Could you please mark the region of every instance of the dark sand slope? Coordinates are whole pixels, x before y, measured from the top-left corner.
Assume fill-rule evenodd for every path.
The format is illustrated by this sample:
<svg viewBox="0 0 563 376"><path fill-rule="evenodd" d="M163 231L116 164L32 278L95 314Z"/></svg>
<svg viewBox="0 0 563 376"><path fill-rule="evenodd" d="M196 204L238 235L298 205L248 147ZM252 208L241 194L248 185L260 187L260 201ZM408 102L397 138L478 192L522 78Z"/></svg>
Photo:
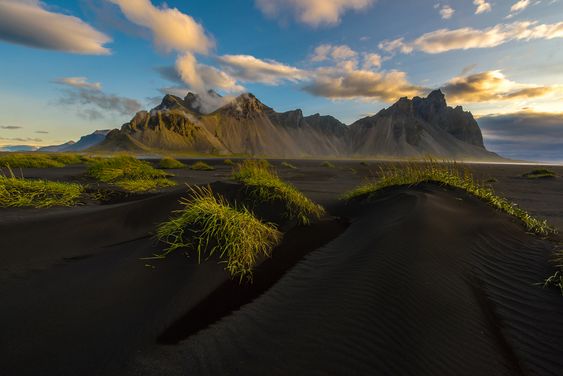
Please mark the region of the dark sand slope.
<svg viewBox="0 0 563 376"><path fill-rule="evenodd" d="M551 271L548 261L552 246L525 233L521 225L462 192L426 185L416 188L398 188L381 193L373 203L354 203L340 210L342 214L356 218L348 230L333 242L310 254L266 293L233 314L175 346L153 346L152 350L143 352L129 368L131 374L162 375L181 374L200 375L251 374L255 375L328 374L407 375L562 375L563 368L563 300L557 291L535 286Z"/></svg>

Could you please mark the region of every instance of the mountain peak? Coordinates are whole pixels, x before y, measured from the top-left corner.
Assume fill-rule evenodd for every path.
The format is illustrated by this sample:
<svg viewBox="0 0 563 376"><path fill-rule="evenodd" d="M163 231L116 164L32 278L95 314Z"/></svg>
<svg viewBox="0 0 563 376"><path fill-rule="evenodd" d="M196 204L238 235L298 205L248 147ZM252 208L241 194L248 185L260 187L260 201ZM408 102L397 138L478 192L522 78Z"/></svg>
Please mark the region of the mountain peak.
<svg viewBox="0 0 563 376"><path fill-rule="evenodd" d="M432 103L438 107L439 108L446 108L447 106L445 96L441 90L437 89L430 92L426 99L426 101L428 101Z"/></svg>
<svg viewBox="0 0 563 376"><path fill-rule="evenodd" d="M263 113L265 111L271 110L272 109L264 104L259 100L251 93L243 93L237 97L232 101L218 110L227 113L237 118L251 118Z"/></svg>

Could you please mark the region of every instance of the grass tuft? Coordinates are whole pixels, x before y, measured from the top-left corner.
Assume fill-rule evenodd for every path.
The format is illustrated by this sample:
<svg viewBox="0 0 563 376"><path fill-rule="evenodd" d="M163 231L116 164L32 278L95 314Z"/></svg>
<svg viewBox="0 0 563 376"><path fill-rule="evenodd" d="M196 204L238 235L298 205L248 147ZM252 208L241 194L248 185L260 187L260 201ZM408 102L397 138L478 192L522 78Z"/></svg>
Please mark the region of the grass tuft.
<svg viewBox="0 0 563 376"><path fill-rule="evenodd" d="M234 164L234 162L230 159L226 159L222 162L226 165L231 166L235 165Z"/></svg>
<svg viewBox="0 0 563 376"><path fill-rule="evenodd" d="M469 170L460 168L456 163L440 163L431 160L424 162L413 162L380 169L379 180L366 183L345 194L343 198L347 200L363 196L370 196L381 189L392 186L415 185L425 182L433 182L461 189L479 198L495 208L519 219L529 231L541 236L545 236L555 233L555 229L548 225L546 221L537 219L513 203L504 198L497 196L491 187L484 186L475 181Z"/></svg>
<svg viewBox="0 0 563 376"><path fill-rule="evenodd" d="M179 169L187 167L185 164L173 158L169 157L165 157L159 161L159 168L164 169Z"/></svg>
<svg viewBox="0 0 563 376"><path fill-rule="evenodd" d="M246 160L236 166L233 172L233 179L251 188L250 193L254 198L264 202L279 200L283 201L286 206L286 214L288 218L297 220L301 224L309 224L311 217L318 218L324 214L324 209L319 205L313 202L300 192L292 185L281 180L268 161L262 160Z"/></svg>
<svg viewBox="0 0 563 376"><path fill-rule="evenodd" d="M1 156L0 157L0 167L21 168L60 168L67 165L78 164L86 162L88 158L79 154L71 153L11 153Z"/></svg>
<svg viewBox="0 0 563 376"><path fill-rule="evenodd" d="M114 157L94 160L89 163L88 174L92 177L100 181L118 186L125 190L139 192L155 189L161 187L173 186L176 183L166 178L170 175L163 171L156 169L148 162L142 161L130 156L118 156Z"/></svg>
<svg viewBox="0 0 563 376"><path fill-rule="evenodd" d="M299 168L294 165L288 162L285 162L285 161L281 163L281 166L289 169L297 169Z"/></svg>
<svg viewBox="0 0 563 376"><path fill-rule="evenodd" d="M203 171L211 171L216 169L212 166L202 161L198 161L196 162L190 166L190 169L194 170Z"/></svg>
<svg viewBox="0 0 563 376"><path fill-rule="evenodd" d="M204 254L211 255L218 253L222 259L225 259L227 272L233 277L237 277L241 280L245 277L250 278L258 257L270 255L273 248L281 242L282 234L271 224L263 223L244 207L238 208L230 206L222 196L215 196L210 187L190 187L190 197L181 201L185 208L175 212L176 216L158 226L157 231L157 238L168 245L163 256L179 248L191 248L197 250L199 262Z"/></svg>
<svg viewBox="0 0 563 376"><path fill-rule="evenodd" d="M0 207L28 207L43 208L57 206L72 206L76 204L84 190L82 186L78 184L72 183L54 182L42 180L34 180L15 177L13 173L9 169L10 175L0 174Z"/></svg>
<svg viewBox="0 0 563 376"><path fill-rule="evenodd" d="M557 177L554 171L547 169L536 169L534 170L523 174L523 177L530 179L551 178Z"/></svg>
<svg viewBox="0 0 563 376"><path fill-rule="evenodd" d="M321 165L323 167L332 168L336 168L336 166L332 163L328 161L324 161Z"/></svg>

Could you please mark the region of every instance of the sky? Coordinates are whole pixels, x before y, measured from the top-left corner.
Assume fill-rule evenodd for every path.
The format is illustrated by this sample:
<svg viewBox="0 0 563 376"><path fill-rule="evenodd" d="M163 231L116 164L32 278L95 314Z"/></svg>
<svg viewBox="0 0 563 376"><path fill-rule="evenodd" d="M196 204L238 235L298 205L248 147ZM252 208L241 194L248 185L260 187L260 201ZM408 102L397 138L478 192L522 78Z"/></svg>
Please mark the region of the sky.
<svg viewBox="0 0 563 376"><path fill-rule="evenodd" d="M118 128L140 110L154 107L166 93L184 96L190 90L201 94L213 88L228 99L243 92L251 92L278 112L301 108L306 115L318 113L331 115L348 124L362 117L375 114L401 97L425 96L433 89L442 89L450 106L461 105L477 117L489 149L513 158L563 162L563 0L400 0L170 0L165 2L154 0L0 0L0 145L52 145L74 140L97 129ZM209 110L220 105L209 98Z"/></svg>

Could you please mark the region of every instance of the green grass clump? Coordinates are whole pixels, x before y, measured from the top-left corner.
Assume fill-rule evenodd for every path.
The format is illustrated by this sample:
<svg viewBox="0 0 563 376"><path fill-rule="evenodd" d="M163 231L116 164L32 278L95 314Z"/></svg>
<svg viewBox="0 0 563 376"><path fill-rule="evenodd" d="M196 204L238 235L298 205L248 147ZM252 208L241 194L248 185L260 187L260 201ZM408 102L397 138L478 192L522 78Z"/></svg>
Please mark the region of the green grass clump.
<svg viewBox="0 0 563 376"><path fill-rule="evenodd" d="M541 236L546 236L556 232L546 221L534 218L530 214L504 198L497 196L491 188L482 185L475 181L469 170L459 168L456 163L438 163L430 161L418 163L413 162L380 169L379 180L366 183L345 194L343 198L347 200L362 196L370 196L381 189L392 186L411 186L426 182L434 182L444 185L461 189L479 198L495 208L519 219L529 231Z"/></svg>
<svg viewBox="0 0 563 376"><path fill-rule="evenodd" d="M231 166L235 165L234 164L234 162L230 159L226 159L222 162L226 165Z"/></svg>
<svg viewBox="0 0 563 376"><path fill-rule="evenodd" d="M285 161L281 163L281 166L289 169L296 169L298 168L294 165L288 162L285 162Z"/></svg>
<svg viewBox="0 0 563 376"><path fill-rule="evenodd" d="M563 247L554 252L553 263L557 270L554 274L547 278L544 282L544 287L555 287L560 289L562 296L563 294Z"/></svg>
<svg viewBox="0 0 563 376"><path fill-rule="evenodd" d="M496 183L499 181L495 178L490 178L486 180L485 183Z"/></svg>
<svg viewBox="0 0 563 376"><path fill-rule="evenodd" d="M197 250L199 262L204 254L212 255L219 252L221 259L226 259L226 270L232 277L245 278L250 278L258 257L263 256L269 256L273 248L280 242L282 235L272 224L263 223L244 207L238 208L230 206L222 196L216 197L210 188L190 187L190 197L181 201L185 208L175 212L176 216L158 226L157 231L157 238L168 245L163 256L179 248L191 248Z"/></svg>
<svg viewBox="0 0 563 376"><path fill-rule="evenodd" d="M75 205L83 192L83 188L80 184L56 182L18 178L13 175L7 176L0 174L0 207L28 207L43 208L57 206L71 206Z"/></svg>
<svg viewBox="0 0 563 376"><path fill-rule="evenodd" d="M554 171L547 169L536 169L534 170L523 174L523 177L530 179L548 178L552 178L556 177L556 175Z"/></svg>
<svg viewBox="0 0 563 376"><path fill-rule="evenodd" d="M162 169L179 169L187 167L185 164L173 158L169 157L165 157L159 161L159 167Z"/></svg>
<svg viewBox="0 0 563 376"><path fill-rule="evenodd" d="M68 165L84 163L88 158L75 153L11 153L1 156L0 157L0 167L21 168L60 168Z"/></svg>
<svg viewBox="0 0 563 376"><path fill-rule="evenodd" d="M215 169L214 167L202 161L198 161L196 162L190 166L190 169L194 170L203 171L211 171Z"/></svg>
<svg viewBox="0 0 563 376"><path fill-rule="evenodd" d="M267 160L246 160L236 166L233 172L233 179L251 188L250 193L254 198L264 202L279 200L283 201L286 206L286 215L291 219L296 219L301 224L308 224L311 217L320 218L324 213L324 209L319 205L313 202L305 196L292 185L281 180Z"/></svg>
<svg viewBox="0 0 563 376"><path fill-rule="evenodd" d="M88 174L92 177L102 182L113 184L126 190L140 192L155 189L161 187L173 186L176 183L166 178L170 175L163 171L156 169L148 162L142 161L130 156L117 156L115 157L94 160L89 163Z"/></svg>
<svg viewBox="0 0 563 376"><path fill-rule="evenodd" d="M328 161L324 161L321 165L323 167L332 168L336 168L336 166L332 163Z"/></svg>

